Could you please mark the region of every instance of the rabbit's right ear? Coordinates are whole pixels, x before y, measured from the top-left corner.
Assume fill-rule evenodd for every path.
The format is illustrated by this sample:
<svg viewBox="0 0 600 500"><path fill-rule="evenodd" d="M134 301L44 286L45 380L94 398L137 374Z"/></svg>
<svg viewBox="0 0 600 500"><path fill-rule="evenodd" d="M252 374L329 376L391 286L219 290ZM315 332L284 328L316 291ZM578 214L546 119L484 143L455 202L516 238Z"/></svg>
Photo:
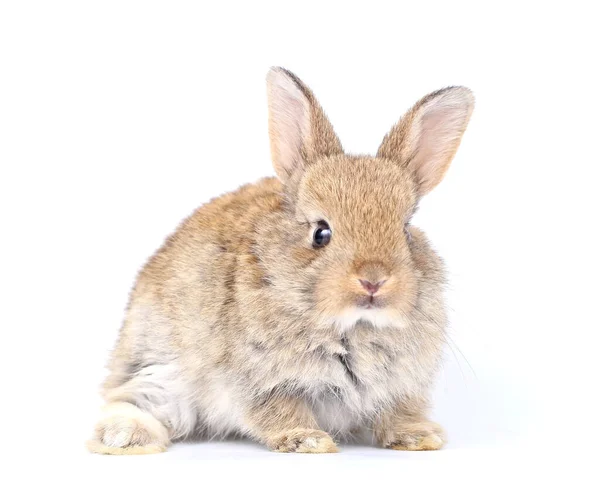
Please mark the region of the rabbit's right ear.
<svg viewBox="0 0 600 500"><path fill-rule="evenodd" d="M291 178L297 178L305 166L321 157L344 153L341 144L324 112L308 87L290 71L277 67L270 70L267 76L267 85L269 116L269 130L272 160L276 173L283 183L289 183Z"/></svg>
<svg viewBox="0 0 600 500"><path fill-rule="evenodd" d="M424 195L436 186L443 178L458 148L474 107L474 97L470 90L464 87L449 87L432 93L420 100L387 134L379 148L377 156L389 159L410 170L416 178L420 195Z"/></svg>

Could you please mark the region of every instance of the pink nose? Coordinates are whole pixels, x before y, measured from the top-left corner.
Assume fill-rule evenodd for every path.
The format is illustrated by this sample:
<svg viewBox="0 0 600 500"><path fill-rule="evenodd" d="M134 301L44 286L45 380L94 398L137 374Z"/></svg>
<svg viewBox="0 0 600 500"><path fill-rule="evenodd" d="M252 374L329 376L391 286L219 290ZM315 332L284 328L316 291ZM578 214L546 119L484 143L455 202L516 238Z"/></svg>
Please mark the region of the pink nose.
<svg viewBox="0 0 600 500"><path fill-rule="evenodd" d="M359 279L360 282L363 287L369 294L374 295L380 288L385 282L387 280L382 280L376 283L373 283L367 280Z"/></svg>

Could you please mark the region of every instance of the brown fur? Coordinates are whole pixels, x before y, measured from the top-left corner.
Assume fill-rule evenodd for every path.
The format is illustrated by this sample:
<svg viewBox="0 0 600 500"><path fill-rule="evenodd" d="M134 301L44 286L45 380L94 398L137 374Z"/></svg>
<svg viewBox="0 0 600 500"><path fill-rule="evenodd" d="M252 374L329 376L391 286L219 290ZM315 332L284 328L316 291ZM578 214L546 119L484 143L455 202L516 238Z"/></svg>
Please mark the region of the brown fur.
<svg viewBox="0 0 600 500"><path fill-rule="evenodd" d="M445 89L423 99L388 133L376 157L347 156L311 91L292 73L276 67L268 75L270 117L269 126L274 167L280 179L268 178L213 200L185 220L142 270L132 294L119 340L112 355L103 394L108 403L89 448L94 452L118 454L160 451L172 440L199 433L211 436L235 433L250 436L277 451L330 452L337 449L332 438L348 435L357 427L371 427L382 446L401 449L437 449L444 443L441 427L427 421L428 393L440 361L446 318L442 296L443 266L421 231L409 224L419 198L441 180L457 148L473 107L471 93L462 87ZM358 280L386 281L376 296L380 309L367 311L358 307L369 299ZM311 237L319 220L326 220L334 232L329 246L313 249Z"/></svg>

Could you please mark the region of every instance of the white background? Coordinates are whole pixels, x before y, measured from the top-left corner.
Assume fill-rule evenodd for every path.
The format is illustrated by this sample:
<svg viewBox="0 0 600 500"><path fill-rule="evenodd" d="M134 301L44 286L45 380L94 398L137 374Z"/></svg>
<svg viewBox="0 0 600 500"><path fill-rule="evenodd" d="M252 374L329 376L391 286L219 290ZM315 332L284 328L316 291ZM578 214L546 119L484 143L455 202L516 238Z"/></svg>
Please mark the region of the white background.
<svg viewBox="0 0 600 500"><path fill-rule="evenodd" d="M220 497L233 493L268 498L286 496L460 496L477 498L567 490L575 499L597 496L598 443L599 253L599 37L594 2L356 2L189 2L117 1L29 2L24 0L0 3L0 353L3 455L12 461L6 471L23 496L28 489L78 496ZM266 126L265 75L270 65L282 65L297 73L316 93L349 153L374 153L385 132L423 94L451 84L469 85L477 96L476 110L459 152L444 182L422 202L417 221L449 264L452 345L435 395L435 418L446 427L451 441L444 451L412 454L352 446L333 456L290 456L273 454L250 442L178 444L163 455L143 457L90 456L82 447L93 427L104 363L117 335L128 293L138 269L183 217L212 197L271 173Z"/></svg>

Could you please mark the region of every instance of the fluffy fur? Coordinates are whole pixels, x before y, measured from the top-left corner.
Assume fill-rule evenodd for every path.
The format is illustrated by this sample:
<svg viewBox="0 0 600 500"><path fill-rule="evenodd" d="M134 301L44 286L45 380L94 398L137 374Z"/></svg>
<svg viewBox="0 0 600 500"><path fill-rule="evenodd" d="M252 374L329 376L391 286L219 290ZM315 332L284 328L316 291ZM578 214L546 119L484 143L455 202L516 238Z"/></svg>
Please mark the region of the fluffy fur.
<svg viewBox="0 0 600 500"><path fill-rule="evenodd" d="M210 201L182 223L141 271L131 296L124 324L109 364L110 374L102 390L107 405L88 446L91 451L110 454L149 453L165 450L170 441L200 434L211 438L235 434L249 436L276 451L317 453L337 451L335 441L366 427L383 447L410 450L440 449L445 439L441 427L427 420L428 395L439 364L444 341L446 317L442 294L443 266L422 232L409 224L419 199L441 180L457 149L473 108L472 93L463 87L447 88L424 97L391 129L374 157L344 155L340 142L311 91L292 72L274 67L267 78L272 156L277 178L268 178ZM318 221L327 221L333 231L330 244L322 248L313 248L312 239ZM363 289L360 279L383 284L372 297Z"/></svg>

